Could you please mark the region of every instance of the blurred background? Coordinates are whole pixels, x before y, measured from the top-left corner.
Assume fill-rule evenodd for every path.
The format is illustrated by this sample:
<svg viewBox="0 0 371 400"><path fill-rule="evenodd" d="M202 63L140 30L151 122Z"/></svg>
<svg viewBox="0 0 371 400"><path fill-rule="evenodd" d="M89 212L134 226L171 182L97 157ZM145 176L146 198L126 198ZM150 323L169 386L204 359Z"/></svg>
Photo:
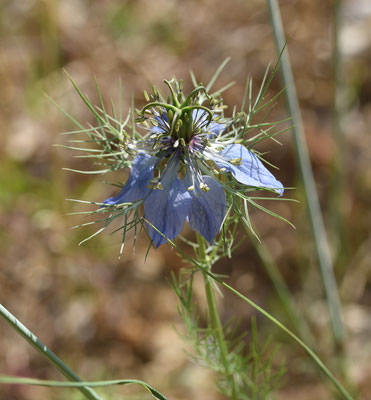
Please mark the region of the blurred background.
<svg viewBox="0 0 371 400"><path fill-rule="evenodd" d="M225 104L240 105L248 75L253 78L256 93L268 64L277 60L266 4L259 0L188 0L127 0L1 0L0 8L0 301L78 374L87 380L134 378L145 380L173 400L223 398L215 392L212 373L190 361L185 351L186 347L177 332L183 326L177 314L176 299L168 283L170 271L177 271L184 266L169 247L163 246L144 259L148 243L146 235L141 235L135 256L128 245L119 261L120 236L105 233L78 247L78 243L93 232L89 227L71 231L70 226L84 222L83 217L70 217L65 214L85 209L81 205L67 202L67 197L100 202L115 192L102 182L105 178L62 171L63 167L90 169L89 161L74 159L72 152L54 147L66 141L59 133L75 128L44 94L49 96L83 123L94 123L62 69L67 71L93 102L97 102L94 78L98 81L105 101L118 104L120 79L123 85L124 111L129 109L132 94L139 105L143 102L142 89L150 90L152 83L162 87L162 79L183 78L187 89L192 88L188 70L193 71L199 81L206 83L224 59L232 57L214 88L232 81L237 83L224 94ZM367 0L343 1L344 17L336 34L333 27L335 2L282 0L280 4L312 163L333 255L347 335L341 352L333 343L327 307L290 133L281 134L282 147L268 140L258 146L270 162L280 168L274 175L288 187L296 187L284 195L300 202L269 202L269 208L292 221L297 229L260 212L253 212L253 220L266 247L263 251L247 239L234 254L233 261L219 262L215 271L229 275L228 282L294 330L264 265L269 250L296 301L296 311L310 327L318 353L328 367L361 399L371 398L371 240L370 231L371 209L371 3ZM235 296L225 293L220 304L223 320L227 321L234 310L247 330L251 316L256 315L258 330L262 343L271 335L279 347L276 358L278 367L282 361L288 370L274 396L278 399L335 399L332 389L313 363L297 345ZM64 379L55 370L4 322L0 320L0 373L46 379ZM80 393L74 390L1 385L0 398L14 400L81 399ZM115 387L97 391L107 398L151 398L142 389ZM280 97L270 120L286 118L284 102ZM273 97L283 86L277 75L268 93ZM335 38L339 40L341 55L335 62L333 53ZM341 101L334 114L334 92ZM340 72L339 84L334 86L334 74ZM184 235L192 238L192 232L186 226Z"/></svg>

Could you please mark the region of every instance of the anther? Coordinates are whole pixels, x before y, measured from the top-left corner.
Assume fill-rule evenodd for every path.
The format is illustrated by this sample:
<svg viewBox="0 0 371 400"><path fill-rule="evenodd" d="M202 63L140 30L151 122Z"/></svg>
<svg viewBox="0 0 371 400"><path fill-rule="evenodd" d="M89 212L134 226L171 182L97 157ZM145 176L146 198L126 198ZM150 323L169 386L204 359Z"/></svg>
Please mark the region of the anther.
<svg viewBox="0 0 371 400"><path fill-rule="evenodd" d="M156 87L154 85L152 88L154 96L157 98L159 98L159 95Z"/></svg>
<svg viewBox="0 0 371 400"><path fill-rule="evenodd" d="M230 162L230 163L236 166L242 165L242 158L236 158L228 161Z"/></svg>
<svg viewBox="0 0 371 400"><path fill-rule="evenodd" d="M175 131L178 132L179 132L180 129L182 125L182 120L179 119L179 121L178 119L175 125Z"/></svg>
<svg viewBox="0 0 371 400"><path fill-rule="evenodd" d="M150 98L146 90L145 89L143 93L144 93L145 100L148 102L150 102Z"/></svg>

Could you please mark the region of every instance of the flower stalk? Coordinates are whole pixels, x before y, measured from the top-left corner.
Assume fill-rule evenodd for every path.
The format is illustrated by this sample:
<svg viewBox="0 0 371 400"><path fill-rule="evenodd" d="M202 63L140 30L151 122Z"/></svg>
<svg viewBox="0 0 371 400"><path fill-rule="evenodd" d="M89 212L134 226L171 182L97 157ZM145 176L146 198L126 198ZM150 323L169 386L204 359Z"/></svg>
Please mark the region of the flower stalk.
<svg viewBox="0 0 371 400"><path fill-rule="evenodd" d="M221 362L224 367L224 372L231 386L231 399L237 399L236 387L229 363L228 348L224 335L223 328L218 310L215 297L212 279L209 275L202 271L203 274L204 286L207 302L209 316L210 322L216 336L218 344ZM211 269L212 265L208 262L208 257L206 253L206 246L205 239L197 232L197 240L199 248L199 256L200 260L203 260L207 269L211 274Z"/></svg>

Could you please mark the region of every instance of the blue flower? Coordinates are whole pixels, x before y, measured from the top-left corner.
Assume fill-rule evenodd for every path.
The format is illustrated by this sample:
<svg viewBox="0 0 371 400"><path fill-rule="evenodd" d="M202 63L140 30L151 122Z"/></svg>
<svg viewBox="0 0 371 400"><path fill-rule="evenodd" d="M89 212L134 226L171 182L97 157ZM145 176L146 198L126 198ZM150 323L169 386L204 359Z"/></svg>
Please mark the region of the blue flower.
<svg viewBox="0 0 371 400"><path fill-rule="evenodd" d="M237 136L232 119L221 119L220 108L213 107L207 108L202 105L197 94L205 89L199 87L198 92L192 93L180 104L179 95L172 91L172 103L164 103L155 98L153 102L146 105L141 112L141 121L146 124L148 131L144 137L126 143L126 150L133 155L129 178L118 195L103 201L108 205L119 205L123 203L143 202L144 206L144 219L149 222L147 230L155 248L180 234L187 219L191 228L200 233L211 244L219 232L226 214L227 202L226 192L230 191L231 181L238 185L238 191L244 186L251 188L267 189L282 195L283 187L268 170L254 153L247 149L241 142L237 143Z"/></svg>

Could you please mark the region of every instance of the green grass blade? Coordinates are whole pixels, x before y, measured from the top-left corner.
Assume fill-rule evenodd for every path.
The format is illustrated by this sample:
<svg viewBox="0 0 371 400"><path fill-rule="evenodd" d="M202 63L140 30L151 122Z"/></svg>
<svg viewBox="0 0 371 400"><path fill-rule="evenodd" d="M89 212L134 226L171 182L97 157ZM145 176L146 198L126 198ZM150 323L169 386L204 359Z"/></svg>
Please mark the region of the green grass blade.
<svg viewBox="0 0 371 400"><path fill-rule="evenodd" d="M226 65L230 60L230 57L227 57L217 69L213 76L210 80L206 87L207 92L209 92L209 91L222 71Z"/></svg>
<svg viewBox="0 0 371 400"><path fill-rule="evenodd" d="M8 376L0 376L0 384L16 384L29 385L49 387L70 388L82 388L86 386L93 387L104 387L116 385L121 385L136 384L141 386L148 390L156 399L161 400L166 400L168 399L157 390L150 385L145 382L139 380L131 379L107 380L103 381L71 382L64 382L48 380L43 380L28 378L24 378Z"/></svg>
<svg viewBox="0 0 371 400"><path fill-rule="evenodd" d="M11 327L18 333L33 347L45 358L59 370L65 377L71 381L78 382L82 382L80 378L60 359L43 343L24 325L13 315L4 307L0 303L0 314ZM92 400L102 400L92 389L85 384L81 384L79 383L77 387L87 399ZM2 381L0 378L0 384Z"/></svg>
<svg viewBox="0 0 371 400"><path fill-rule="evenodd" d="M341 306L336 281L333 270L333 265L328 241L325 229L312 170L304 133L304 128L296 92L290 61L286 50L283 54L281 50L284 48L286 43L280 13L279 6L277 0L267 0L277 50L281 55L281 72L284 85L286 87L285 96L289 112L293 119L293 135L298 163L299 168L303 182L316 251L329 308L334 338L339 344L343 341L345 334L345 329L343 325Z"/></svg>
<svg viewBox="0 0 371 400"><path fill-rule="evenodd" d="M265 244L257 239L245 225L245 231L252 243L275 289L287 314L291 321L294 328L298 332L305 342L310 344L312 348L316 348L316 342L310 328L298 311L298 307L293 296L290 292L282 275L279 268L275 262L269 249Z"/></svg>

